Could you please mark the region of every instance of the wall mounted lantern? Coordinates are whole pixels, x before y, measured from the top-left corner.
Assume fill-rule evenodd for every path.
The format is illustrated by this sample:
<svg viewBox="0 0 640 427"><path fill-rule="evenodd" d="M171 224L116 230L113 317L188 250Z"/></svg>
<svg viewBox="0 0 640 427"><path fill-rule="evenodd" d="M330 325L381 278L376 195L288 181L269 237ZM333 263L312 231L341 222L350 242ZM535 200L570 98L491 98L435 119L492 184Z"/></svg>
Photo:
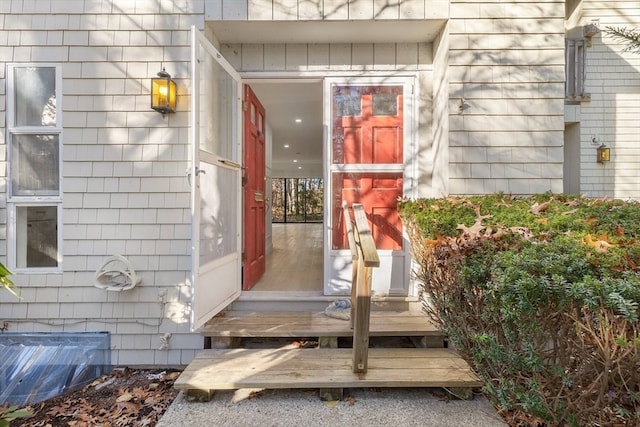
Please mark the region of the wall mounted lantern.
<svg viewBox="0 0 640 427"><path fill-rule="evenodd" d="M597 148L597 161L598 163L602 163L609 162L610 160L610 148L603 144Z"/></svg>
<svg viewBox="0 0 640 427"><path fill-rule="evenodd" d="M163 69L157 73L158 78L151 78L151 108L163 114L163 116L167 113L174 113L176 105L176 83L171 79L171 75Z"/></svg>

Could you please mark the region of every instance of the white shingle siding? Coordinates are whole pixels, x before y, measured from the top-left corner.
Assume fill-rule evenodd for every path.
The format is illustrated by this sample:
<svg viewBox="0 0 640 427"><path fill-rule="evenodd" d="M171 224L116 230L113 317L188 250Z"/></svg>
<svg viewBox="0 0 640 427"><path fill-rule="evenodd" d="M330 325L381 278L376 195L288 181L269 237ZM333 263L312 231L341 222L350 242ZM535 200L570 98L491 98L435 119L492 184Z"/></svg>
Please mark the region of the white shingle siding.
<svg viewBox="0 0 640 427"><path fill-rule="evenodd" d="M637 121L640 116L640 55L636 53L622 52L624 44L601 32L592 37L591 46L586 46L586 92L592 96L590 102L584 102L570 110L566 116L566 122L580 122L580 192L592 197L611 197L640 199L640 157L638 149L640 141L640 128ZM634 0L611 2L584 0L572 21L576 27L596 22L602 30L610 26L621 26L631 29L640 29L640 5ZM596 147L591 140L597 135L600 141L611 148L611 161L603 164L596 163Z"/></svg>
<svg viewBox="0 0 640 427"><path fill-rule="evenodd" d="M564 8L559 3L540 1L518 2L460 1L453 0L451 4L449 72L450 88L449 108L450 116L450 192L456 194L482 193L498 191L513 193L534 193L548 191L562 192L562 179L564 112ZM488 168L483 163L492 164Z"/></svg>
<svg viewBox="0 0 640 427"><path fill-rule="evenodd" d="M62 64L64 102L63 106L63 273L59 275L22 275L14 277L25 299L19 303L4 293L0 294L4 313L14 331L67 331L108 330L113 333L113 364L153 363L157 359L174 364L185 363L202 344L201 338L189 332L186 303L181 291L190 270L190 262L184 260L190 251L189 191L184 174L188 160L187 100L190 55L189 28L192 22L203 28L204 1L90 1L13 0L1 2L0 55L5 62L45 62ZM127 294L112 294L93 287L93 273L105 258L114 253L126 254L144 280ZM150 79L163 65L178 80L182 97L178 113L163 118L149 108L148 87ZM186 333L185 345L156 356L161 330L167 322L175 336ZM5 67L1 69L0 112L4 128L5 86ZM167 291L166 304L158 302L159 290ZM1 150L4 173L5 150ZM2 208L6 204L3 185ZM2 226L2 239L7 229ZM4 144L4 129L0 140Z"/></svg>

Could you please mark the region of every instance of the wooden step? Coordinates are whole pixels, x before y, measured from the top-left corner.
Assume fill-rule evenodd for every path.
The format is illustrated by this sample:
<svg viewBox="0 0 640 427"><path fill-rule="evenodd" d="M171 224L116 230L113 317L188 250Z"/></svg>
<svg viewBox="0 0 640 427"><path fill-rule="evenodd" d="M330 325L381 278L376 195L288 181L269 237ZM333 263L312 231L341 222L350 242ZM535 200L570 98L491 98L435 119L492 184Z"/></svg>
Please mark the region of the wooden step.
<svg viewBox="0 0 640 427"><path fill-rule="evenodd" d="M208 337L341 337L353 336L353 332L348 321L329 317L322 312L261 312L227 311L213 318L203 327L202 334ZM442 336L442 332L422 313L405 311L372 311L370 321L370 336Z"/></svg>
<svg viewBox="0 0 640 427"><path fill-rule="evenodd" d="M322 349L275 348L271 349L242 349L206 350L199 352L191 363L174 383L176 389L208 393L213 390L252 388L280 389L285 388L351 388L374 387L430 387L469 388L482 386L480 380L465 361L454 350L444 349L387 348L373 348L369 350L368 373L360 375L352 373L352 349Z"/></svg>

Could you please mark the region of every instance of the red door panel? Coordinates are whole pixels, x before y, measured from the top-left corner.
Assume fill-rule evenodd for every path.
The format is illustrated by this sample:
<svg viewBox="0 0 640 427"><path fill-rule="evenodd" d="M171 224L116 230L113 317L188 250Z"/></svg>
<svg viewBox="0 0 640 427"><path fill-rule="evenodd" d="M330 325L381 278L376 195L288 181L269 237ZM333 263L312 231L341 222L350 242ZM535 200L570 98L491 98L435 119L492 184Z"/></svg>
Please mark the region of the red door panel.
<svg viewBox="0 0 640 427"><path fill-rule="evenodd" d="M243 194L244 216L243 275L243 289L247 290L254 286L265 272L265 187L266 183L265 176L265 110L249 86L244 85L244 160Z"/></svg>

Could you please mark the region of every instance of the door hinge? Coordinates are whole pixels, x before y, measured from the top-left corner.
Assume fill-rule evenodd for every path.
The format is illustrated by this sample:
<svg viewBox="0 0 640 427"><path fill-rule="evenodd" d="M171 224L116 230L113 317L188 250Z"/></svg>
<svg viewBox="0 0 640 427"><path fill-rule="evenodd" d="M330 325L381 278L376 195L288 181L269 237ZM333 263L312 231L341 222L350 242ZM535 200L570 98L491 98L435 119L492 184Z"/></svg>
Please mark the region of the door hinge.
<svg viewBox="0 0 640 427"><path fill-rule="evenodd" d="M246 260L246 253L244 252L242 252L241 257L241 261L244 263Z"/></svg>
<svg viewBox="0 0 640 427"><path fill-rule="evenodd" d="M242 179L242 187L245 187L248 181L247 177L243 176Z"/></svg>
<svg viewBox="0 0 640 427"><path fill-rule="evenodd" d="M247 112L249 107L249 103L246 101L242 101L242 108L243 112Z"/></svg>

